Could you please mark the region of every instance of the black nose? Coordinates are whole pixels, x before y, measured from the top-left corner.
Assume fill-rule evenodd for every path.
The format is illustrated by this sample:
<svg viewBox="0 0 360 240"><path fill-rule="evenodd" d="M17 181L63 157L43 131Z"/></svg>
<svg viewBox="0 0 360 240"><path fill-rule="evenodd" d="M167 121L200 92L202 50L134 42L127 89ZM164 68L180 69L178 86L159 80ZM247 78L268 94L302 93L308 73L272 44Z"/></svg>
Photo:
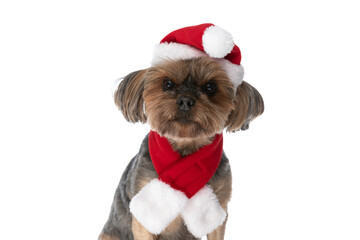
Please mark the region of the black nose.
<svg viewBox="0 0 360 240"><path fill-rule="evenodd" d="M177 103L179 107L179 109L180 109L184 111L187 111L191 109L191 107L195 105L195 100L193 98L182 96L181 96L177 99Z"/></svg>

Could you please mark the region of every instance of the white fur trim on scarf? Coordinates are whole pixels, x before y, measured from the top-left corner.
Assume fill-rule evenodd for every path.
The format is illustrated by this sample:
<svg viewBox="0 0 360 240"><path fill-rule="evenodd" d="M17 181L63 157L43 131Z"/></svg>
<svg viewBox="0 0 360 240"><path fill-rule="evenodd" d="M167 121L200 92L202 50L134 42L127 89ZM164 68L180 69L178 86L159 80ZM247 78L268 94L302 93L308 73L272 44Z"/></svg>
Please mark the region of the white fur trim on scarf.
<svg viewBox="0 0 360 240"><path fill-rule="evenodd" d="M185 44L175 43L162 43L155 46L154 51L153 58L151 64L153 66L161 63L167 60L173 60L188 59L200 57L210 57L204 52L199 50L194 47ZM241 83L243 79L244 74L244 70L242 65L238 65L234 64L227 60L223 58L214 58L214 60L218 61L226 72L231 81L236 89Z"/></svg>
<svg viewBox="0 0 360 240"><path fill-rule="evenodd" d="M179 215L186 205L189 200L186 195L182 192L174 189L169 185L163 182L158 179L154 179L148 184L138 193L133 197L130 203L130 211L137 220L150 232L154 234L159 234Z"/></svg>
<svg viewBox="0 0 360 240"><path fill-rule="evenodd" d="M224 209L220 205L217 198L212 189L209 185L206 185L200 190L190 199L185 208L181 213L184 221L188 229L195 237L200 238L213 231L225 221L227 215Z"/></svg>

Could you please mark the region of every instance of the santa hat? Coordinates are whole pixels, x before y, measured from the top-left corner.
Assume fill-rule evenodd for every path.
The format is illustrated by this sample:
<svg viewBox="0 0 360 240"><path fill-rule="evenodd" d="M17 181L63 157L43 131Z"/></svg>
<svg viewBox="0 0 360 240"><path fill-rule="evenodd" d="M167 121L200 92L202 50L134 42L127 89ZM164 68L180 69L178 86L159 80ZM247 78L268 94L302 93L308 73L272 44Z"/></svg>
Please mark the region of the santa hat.
<svg viewBox="0 0 360 240"><path fill-rule="evenodd" d="M153 59L151 64L155 65L169 59L175 60L196 58L197 57L207 56L216 59L223 67L235 87L241 84L244 74L244 70L241 64L241 53L239 47L234 44L231 34L225 30L213 24L208 23L199 25L182 28L174 31L161 40L160 44L155 46Z"/></svg>

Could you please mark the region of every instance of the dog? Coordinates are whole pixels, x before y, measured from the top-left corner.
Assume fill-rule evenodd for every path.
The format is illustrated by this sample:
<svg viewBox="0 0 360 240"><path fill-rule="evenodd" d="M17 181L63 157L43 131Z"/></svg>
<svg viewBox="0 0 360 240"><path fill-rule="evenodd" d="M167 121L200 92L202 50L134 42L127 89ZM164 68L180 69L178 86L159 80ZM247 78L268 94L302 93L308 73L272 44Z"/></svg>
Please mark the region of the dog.
<svg viewBox="0 0 360 240"><path fill-rule="evenodd" d="M166 182L164 175L159 174L159 170L153 159L155 149L150 141L164 141L182 158L189 156L214 143L216 138L222 140L221 134L224 130L231 132L248 129L251 121L264 112L264 102L259 92L247 82L243 81L238 85L233 83L231 74L219 59L206 55L175 59L165 58L148 68L130 73L121 81L114 94L114 100L116 105L121 111L127 121L146 123L150 125L152 131L144 138L139 151L126 168L116 190L109 217L100 235L99 240L149 240L156 239L161 240L200 239L205 233L209 240L219 240L224 239L225 229L228 213L227 206L230 200L232 180L229 161L222 149L222 144L219 152L215 151L213 155L220 153L216 169L205 183L211 197L206 198L200 206L195 204L190 210L183 210L203 190L199 190L195 195L184 195L181 191L170 189L171 192L178 191L180 197L186 201L179 210L173 210L172 206L166 207L168 203L163 200L164 193L159 194L149 187L158 177ZM210 227L214 221L207 222L204 230L202 225L196 224L192 225L198 215L192 214L197 209L207 205L207 201L219 205L218 223ZM157 229L158 217L162 214L159 209L165 213L175 211L164 225ZM149 199L153 197L162 202L160 207ZM151 190L146 197L141 197L147 188ZM213 212L205 209L203 213L207 214ZM136 202L140 202L139 207L135 208ZM146 215L144 221L141 214ZM150 215L146 211L155 213ZM209 28L209 24L204 27Z"/></svg>

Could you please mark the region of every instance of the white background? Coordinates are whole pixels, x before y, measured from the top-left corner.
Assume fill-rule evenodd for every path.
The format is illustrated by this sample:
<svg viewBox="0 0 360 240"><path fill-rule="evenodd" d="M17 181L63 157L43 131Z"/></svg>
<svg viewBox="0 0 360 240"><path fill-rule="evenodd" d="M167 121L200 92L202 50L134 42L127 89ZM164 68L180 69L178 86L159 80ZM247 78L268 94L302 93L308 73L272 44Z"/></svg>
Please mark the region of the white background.
<svg viewBox="0 0 360 240"><path fill-rule="evenodd" d="M113 103L111 89L115 80L133 71L148 67L152 56L152 48L169 32L182 27L208 22L214 23L228 30L242 51L245 79L260 91L265 101L265 113L251 124L248 131L225 135L224 147L232 166L234 182L226 239L262 240L327 239L360 240L360 166L359 141L360 129L359 98L360 64L359 8L354 1L208 1L0 1L0 239L96 239L107 218L115 189L126 165L137 152L143 138L149 130L148 125L127 123Z"/></svg>

